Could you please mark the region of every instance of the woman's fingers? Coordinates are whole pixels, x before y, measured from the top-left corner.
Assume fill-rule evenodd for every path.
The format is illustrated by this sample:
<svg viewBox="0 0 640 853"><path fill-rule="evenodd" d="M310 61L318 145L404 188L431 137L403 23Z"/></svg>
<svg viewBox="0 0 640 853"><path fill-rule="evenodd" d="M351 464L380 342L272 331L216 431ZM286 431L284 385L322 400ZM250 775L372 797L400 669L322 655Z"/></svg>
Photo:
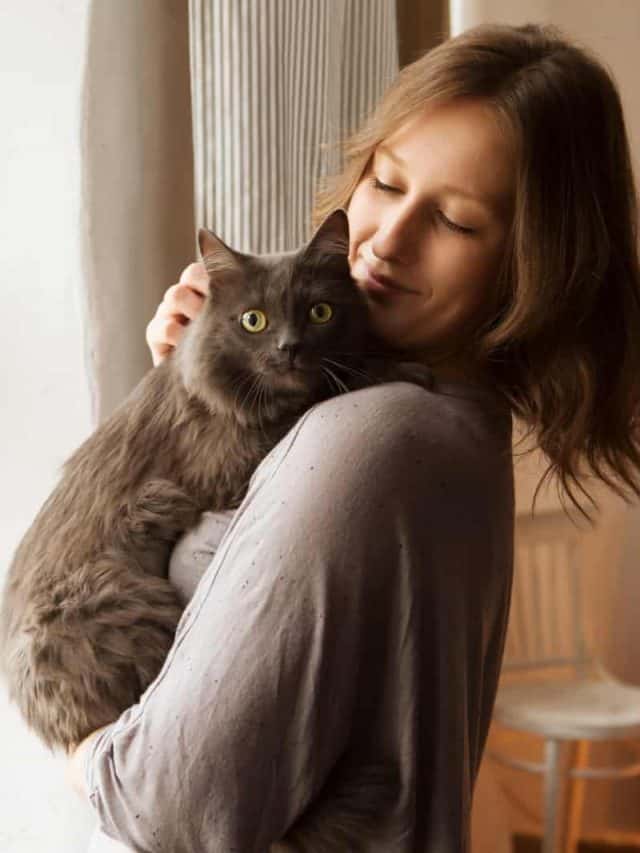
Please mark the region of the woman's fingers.
<svg viewBox="0 0 640 853"><path fill-rule="evenodd" d="M203 262L194 262L185 268L181 274L179 280L179 284L186 284L193 289L204 295L208 292L209 286L209 279Z"/></svg>
<svg viewBox="0 0 640 853"><path fill-rule="evenodd" d="M179 342L188 323L195 318L202 309L209 286L208 276L203 263L197 262L191 264L182 271L179 282L170 286L165 293L163 299L146 329L145 338L150 349L154 366L159 365Z"/></svg>
<svg viewBox="0 0 640 853"><path fill-rule="evenodd" d="M190 284L184 283L176 283L168 288L158 309L165 315L170 316L179 315L188 320L194 319L200 311L204 301L204 297L201 292L195 292Z"/></svg>
<svg viewBox="0 0 640 853"><path fill-rule="evenodd" d="M145 339L150 349L154 366L158 365L171 351L176 346L184 332L185 325L176 317L172 317L162 313L162 304L158 308L155 315L146 327Z"/></svg>

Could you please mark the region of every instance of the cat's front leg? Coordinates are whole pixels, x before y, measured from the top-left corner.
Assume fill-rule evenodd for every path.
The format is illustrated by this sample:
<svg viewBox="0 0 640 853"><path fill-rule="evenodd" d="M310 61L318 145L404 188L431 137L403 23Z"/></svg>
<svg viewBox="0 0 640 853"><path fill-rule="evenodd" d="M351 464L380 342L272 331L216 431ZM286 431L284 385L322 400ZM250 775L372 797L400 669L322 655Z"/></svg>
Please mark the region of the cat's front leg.
<svg viewBox="0 0 640 853"><path fill-rule="evenodd" d="M145 482L123 508L117 523L114 540L116 547L127 553L147 573L166 578L171 550L181 535L197 523L204 508L198 500L172 481L164 479L153 479Z"/></svg>

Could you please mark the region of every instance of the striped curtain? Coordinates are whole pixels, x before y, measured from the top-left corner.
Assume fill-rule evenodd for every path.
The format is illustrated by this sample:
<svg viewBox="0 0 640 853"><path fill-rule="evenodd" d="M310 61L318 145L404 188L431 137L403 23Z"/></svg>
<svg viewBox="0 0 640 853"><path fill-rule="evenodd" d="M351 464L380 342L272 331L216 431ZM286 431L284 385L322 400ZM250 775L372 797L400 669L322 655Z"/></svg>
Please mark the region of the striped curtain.
<svg viewBox="0 0 640 853"><path fill-rule="evenodd" d="M239 252L264 253L295 249L310 237L310 216L317 178L340 169L341 161L336 144L362 122L398 70L395 0L190 0L190 45L196 226L208 226Z"/></svg>

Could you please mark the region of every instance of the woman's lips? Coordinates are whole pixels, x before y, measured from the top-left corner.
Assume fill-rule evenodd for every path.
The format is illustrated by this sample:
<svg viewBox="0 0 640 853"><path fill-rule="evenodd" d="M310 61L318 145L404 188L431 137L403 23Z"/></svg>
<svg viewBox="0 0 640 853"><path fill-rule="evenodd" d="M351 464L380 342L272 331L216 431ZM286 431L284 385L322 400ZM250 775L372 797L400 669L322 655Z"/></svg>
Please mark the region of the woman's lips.
<svg viewBox="0 0 640 853"><path fill-rule="evenodd" d="M399 285L392 280L384 276L376 275L365 266L366 272L366 277L362 285L369 291L376 293L384 293L388 294L395 293L415 293L415 292Z"/></svg>

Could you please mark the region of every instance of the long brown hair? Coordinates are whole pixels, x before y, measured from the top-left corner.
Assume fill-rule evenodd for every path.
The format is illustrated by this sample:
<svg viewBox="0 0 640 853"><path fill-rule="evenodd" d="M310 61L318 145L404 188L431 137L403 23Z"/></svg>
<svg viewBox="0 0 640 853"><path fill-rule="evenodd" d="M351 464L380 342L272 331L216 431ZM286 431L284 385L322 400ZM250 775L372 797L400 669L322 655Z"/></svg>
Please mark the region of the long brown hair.
<svg viewBox="0 0 640 853"><path fill-rule="evenodd" d="M527 429L523 441L533 434L550 463L539 483L533 500L547 477L554 474L577 509L592 522L573 494L572 483L597 507L579 479L590 470L629 503L622 481L640 496L638 430L640 387L640 284L637 201L628 139L619 92L610 71L586 47L571 42L556 26L483 24L447 40L402 69L364 125L343 143L344 165L342 173L325 180L318 193L313 216L314 228L334 207L346 207L378 144L425 106L463 99L481 100L489 105L514 146L517 168L512 227L496 285L498 310L478 326L472 344L473 352Z"/></svg>

